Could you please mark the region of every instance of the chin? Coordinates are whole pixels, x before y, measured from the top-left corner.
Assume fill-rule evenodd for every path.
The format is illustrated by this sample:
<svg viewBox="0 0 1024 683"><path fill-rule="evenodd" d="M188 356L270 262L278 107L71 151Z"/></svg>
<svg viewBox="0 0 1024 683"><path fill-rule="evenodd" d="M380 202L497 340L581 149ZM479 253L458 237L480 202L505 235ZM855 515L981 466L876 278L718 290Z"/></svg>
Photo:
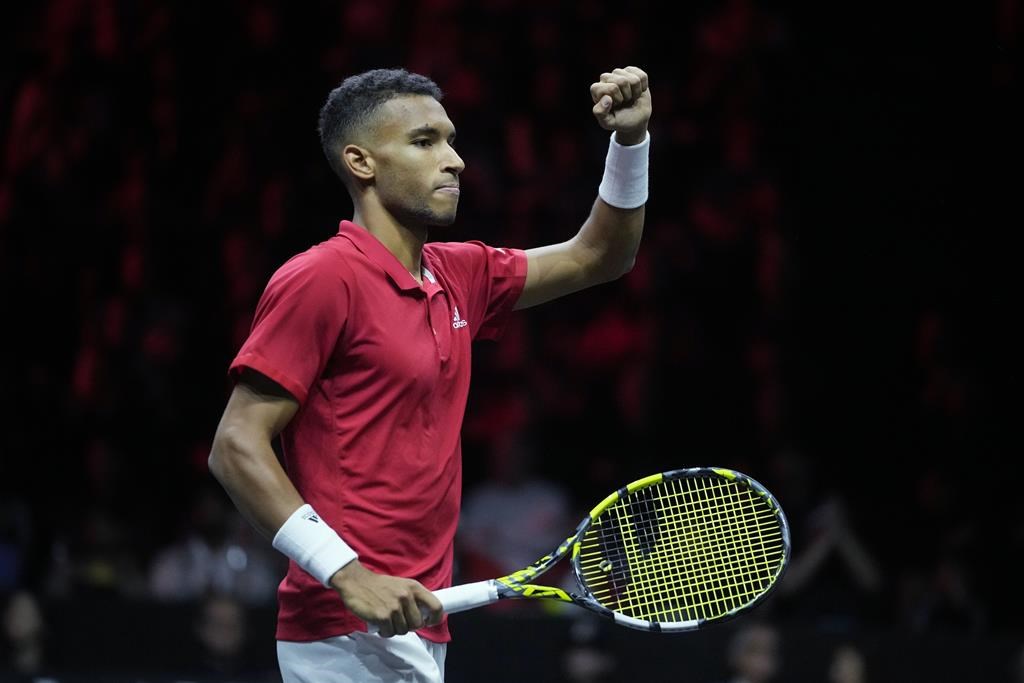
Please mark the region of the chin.
<svg viewBox="0 0 1024 683"><path fill-rule="evenodd" d="M413 208L407 208L403 210L394 212L401 222L407 225L418 225L426 227L442 227L449 226L454 223L457 211L455 209L451 209L444 211L439 211L424 205Z"/></svg>
<svg viewBox="0 0 1024 683"><path fill-rule="evenodd" d="M443 211L430 210L423 216L425 224L436 227L443 227L452 225L456 219L457 211L453 209L449 210Z"/></svg>
<svg viewBox="0 0 1024 683"><path fill-rule="evenodd" d="M441 227L446 227L452 225L455 221L456 215L453 211L453 213L445 215L438 215L435 225Z"/></svg>

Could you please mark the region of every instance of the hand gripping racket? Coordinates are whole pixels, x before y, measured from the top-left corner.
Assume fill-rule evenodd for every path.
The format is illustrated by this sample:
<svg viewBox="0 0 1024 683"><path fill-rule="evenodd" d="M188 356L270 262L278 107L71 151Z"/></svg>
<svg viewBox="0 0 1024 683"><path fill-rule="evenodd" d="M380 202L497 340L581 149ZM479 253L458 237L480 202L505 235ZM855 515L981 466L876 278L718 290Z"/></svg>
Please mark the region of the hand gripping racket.
<svg viewBox="0 0 1024 683"><path fill-rule="evenodd" d="M434 591L448 614L472 609L504 599L549 599L573 603L631 628L660 632L689 631L734 617L758 604L772 591L790 561L790 538L787 520L776 499L760 484L742 473L720 468L691 468L650 475L616 491L600 502L559 547L530 566L499 578ZM570 561L580 591L576 593L530 583L571 552Z"/></svg>

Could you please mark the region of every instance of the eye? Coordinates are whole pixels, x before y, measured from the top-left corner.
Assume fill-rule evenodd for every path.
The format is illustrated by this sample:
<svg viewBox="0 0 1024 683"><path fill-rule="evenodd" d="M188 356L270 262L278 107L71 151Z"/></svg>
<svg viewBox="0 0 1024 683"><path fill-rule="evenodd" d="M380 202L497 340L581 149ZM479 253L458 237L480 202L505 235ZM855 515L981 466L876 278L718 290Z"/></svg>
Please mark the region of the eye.
<svg viewBox="0 0 1024 683"><path fill-rule="evenodd" d="M413 141L414 145L423 147L427 147L431 146L432 142L428 139L421 139Z"/></svg>

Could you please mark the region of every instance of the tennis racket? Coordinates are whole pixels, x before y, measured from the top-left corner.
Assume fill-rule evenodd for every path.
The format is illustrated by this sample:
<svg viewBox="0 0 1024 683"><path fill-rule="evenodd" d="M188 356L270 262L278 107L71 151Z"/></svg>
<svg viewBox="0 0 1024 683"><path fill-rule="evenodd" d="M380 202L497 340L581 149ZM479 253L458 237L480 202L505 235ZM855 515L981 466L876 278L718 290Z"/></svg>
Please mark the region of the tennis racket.
<svg viewBox="0 0 1024 683"><path fill-rule="evenodd" d="M718 468L687 468L661 473L639 479L601 501L557 549L528 567L496 579L455 586L434 592L449 615L507 599L544 599L571 602L630 628L660 632L690 631L731 618L756 606L775 588L790 558L790 537L787 519L774 497L758 482L740 472ZM568 554L580 590L570 594L559 588L531 583Z"/></svg>

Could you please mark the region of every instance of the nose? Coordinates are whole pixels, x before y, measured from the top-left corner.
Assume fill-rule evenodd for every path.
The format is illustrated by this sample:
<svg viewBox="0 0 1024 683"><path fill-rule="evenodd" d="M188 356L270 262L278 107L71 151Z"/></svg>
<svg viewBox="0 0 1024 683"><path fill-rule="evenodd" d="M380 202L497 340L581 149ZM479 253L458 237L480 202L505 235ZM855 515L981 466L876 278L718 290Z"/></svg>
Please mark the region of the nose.
<svg viewBox="0 0 1024 683"><path fill-rule="evenodd" d="M457 176L464 170L465 164L463 160L458 154L453 147L449 145L447 146L448 156L444 159L443 171L447 173L451 173Z"/></svg>

